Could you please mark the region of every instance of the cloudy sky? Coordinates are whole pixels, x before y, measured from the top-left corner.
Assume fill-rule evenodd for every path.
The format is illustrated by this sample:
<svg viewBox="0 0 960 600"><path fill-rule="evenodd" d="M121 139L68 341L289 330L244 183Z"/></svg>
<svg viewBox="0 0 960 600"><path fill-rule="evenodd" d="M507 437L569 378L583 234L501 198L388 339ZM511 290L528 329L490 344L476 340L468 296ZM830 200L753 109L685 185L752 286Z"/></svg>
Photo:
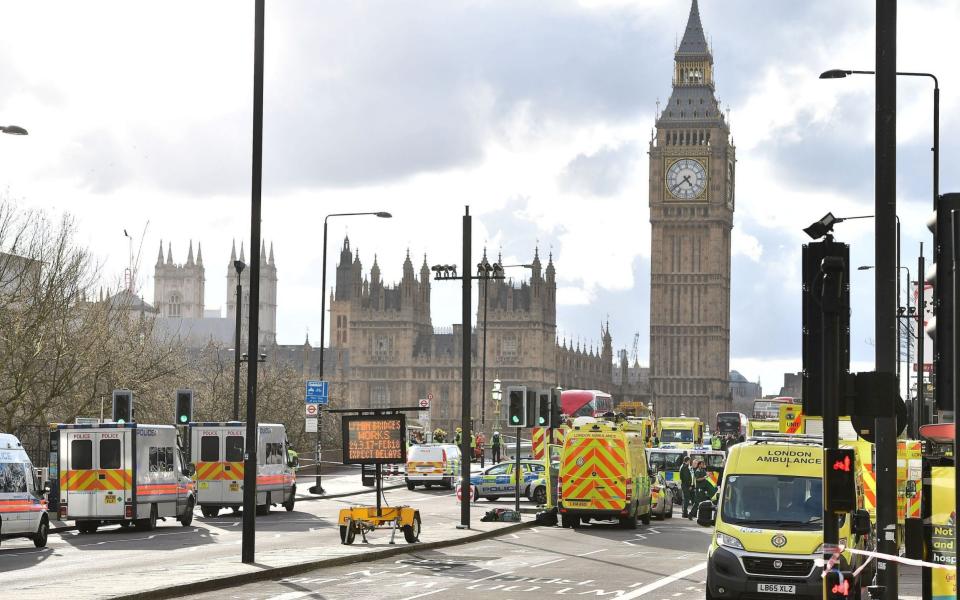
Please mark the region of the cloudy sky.
<svg viewBox="0 0 960 600"><path fill-rule="evenodd" d="M486 244L510 262L529 261L535 246L555 257L559 281L558 335L596 344L600 323L609 316L616 347L629 347L639 331L641 364L648 361L649 238L646 153L657 103L669 97L673 51L686 23L690 0L370 1L269 0L267 6L263 193L263 236L274 244L279 273L279 341L289 344L319 337L322 216L335 211L389 210L396 218L331 221L332 248L348 232L367 269L376 253L386 281L397 280L408 247L416 262L460 262L460 216L468 204L474 219L475 254ZM175 261L185 261L188 241L202 242L207 273L207 308L223 306L231 240L249 238L253 29L253 0L151 3L126 0L96 2L42 1L5 4L0 53L0 122L26 126L30 136L0 138L0 185L22 206L70 212L114 282L128 261L124 228L144 240L139 284L146 299L153 299L152 269L160 241L173 243ZM731 366L776 393L784 372L800 369L800 251L803 227L830 210L840 217L873 213L873 80L866 76L822 82L816 76L826 68L874 68L874 2L867 0L700 0L702 19L714 49L718 98L730 111L739 164L734 238ZM941 78L942 191L958 190L959 79L951 42L960 24L960 4L953 0L914 0L899 7L899 70L936 72ZM904 262L915 275L918 245L931 240L925 226L931 207L931 84L927 78L899 79L898 197ZM853 271L853 368L872 368L873 272ZM873 264L873 221L863 220L838 225L839 238L851 244L854 265ZM436 284L433 320L438 327L460 321L456 286Z"/></svg>

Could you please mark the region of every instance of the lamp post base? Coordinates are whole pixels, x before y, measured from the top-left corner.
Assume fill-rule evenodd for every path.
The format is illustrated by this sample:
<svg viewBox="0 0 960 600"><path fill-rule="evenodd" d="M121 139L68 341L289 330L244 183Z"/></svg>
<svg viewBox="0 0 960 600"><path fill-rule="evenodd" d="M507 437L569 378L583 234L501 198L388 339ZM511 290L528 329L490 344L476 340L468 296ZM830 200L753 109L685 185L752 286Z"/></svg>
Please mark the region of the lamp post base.
<svg viewBox="0 0 960 600"><path fill-rule="evenodd" d="M311 494L320 495L325 495L325 490L321 487L314 485L315 486L311 486L308 490Z"/></svg>

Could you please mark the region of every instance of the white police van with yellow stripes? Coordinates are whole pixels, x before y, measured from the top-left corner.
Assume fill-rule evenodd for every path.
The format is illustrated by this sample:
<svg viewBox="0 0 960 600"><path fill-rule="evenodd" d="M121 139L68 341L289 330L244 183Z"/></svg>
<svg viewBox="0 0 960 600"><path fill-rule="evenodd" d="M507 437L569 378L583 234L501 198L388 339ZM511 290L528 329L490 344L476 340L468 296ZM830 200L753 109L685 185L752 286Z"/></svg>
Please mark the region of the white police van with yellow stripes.
<svg viewBox="0 0 960 600"><path fill-rule="evenodd" d="M565 527L578 527L582 521L593 519L618 521L623 528L636 528L638 518L648 525L651 518L651 479L654 475L648 470L642 426L623 420L610 420L591 417L577 417L566 437L561 455L559 471L559 490L561 523Z"/></svg>
<svg viewBox="0 0 960 600"><path fill-rule="evenodd" d="M821 438L812 436L773 434L750 439L729 449L716 510L706 501L699 507L697 523L703 526L716 525L708 551L706 599L759 598L822 598L821 562L823 549L823 506L822 501L823 451ZM842 546L867 550L871 545L869 513L858 509L851 515L840 516L839 538ZM862 556L844 552L840 557L840 570L856 570L864 561ZM872 579L872 563L854 581L855 590ZM862 484L857 483L857 505L863 507ZM856 468L862 467L858 456Z"/></svg>

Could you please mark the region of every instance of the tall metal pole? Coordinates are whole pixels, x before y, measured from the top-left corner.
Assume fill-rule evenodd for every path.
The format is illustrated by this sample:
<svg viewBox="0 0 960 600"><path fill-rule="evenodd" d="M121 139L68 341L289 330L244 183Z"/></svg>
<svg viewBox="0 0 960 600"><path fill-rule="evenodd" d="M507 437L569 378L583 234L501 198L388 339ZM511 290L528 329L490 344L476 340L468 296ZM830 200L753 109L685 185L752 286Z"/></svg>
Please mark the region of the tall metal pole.
<svg viewBox="0 0 960 600"><path fill-rule="evenodd" d="M957 394L960 371L960 352L956 346L960 338L960 319L954 314L951 320L952 331L940 333L938 330L937 335L949 335L953 347L950 364L945 366L950 369L953 395L954 447L956 447L956 440L960 439L960 394ZM958 264L960 260L960 210L952 210L950 215L952 248L951 256L945 257L951 261L943 266L952 272L952 289L949 293L953 295L952 308L954 312L960 301L960 274ZM960 507L960 465L957 458L957 452L954 450L954 507ZM954 550L956 558L960 545L960 526L954 525Z"/></svg>
<svg viewBox="0 0 960 600"><path fill-rule="evenodd" d="M462 262L463 266L462 287L462 364L461 465L461 523L458 528L470 529L470 504L471 500L470 483L471 458L470 453L471 395L471 348L472 334L471 330L472 280L471 235L472 223L468 205L463 218L463 237Z"/></svg>
<svg viewBox="0 0 960 600"><path fill-rule="evenodd" d="M916 380L917 390L915 398L915 421L917 425L914 439L919 439L919 427L923 425L926 413L923 384L925 362L924 351L925 325L925 312L926 308L925 295L925 266L923 252L923 242L920 242L920 254L918 258L918 275L917 286L918 290L917 309L917 371Z"/></svg>
<svg viewBox="0 0 960 600"><path fill-rule="evenodd" d="M485 431L485 411L487 392L485 385L485 376L487 348L487 285L489 272L484 271L483 284L483 337L482 344L483 348L481 386L481 433ZM481 448L481 458L480 463L481 469L485 468L485 448ZM486 434L484 432L484 438L486 438Z"/></svg>
<svg viewBox="0 0 960 600"><path fill-rule="evenodd" d="M897 0L876 0L876 24L875 207L876 222L875 241L875 304L876 372L881 373L896 373L896 276L896 247L889 242L896 237L896 40ZM898 552L895 532L897 521L896 446L897 427L895 415L876 419L876 461L878 550L882 553L896 556ZM898 575L896 562L878 559L877 572L883 600L895 600L898 595ZM893 406L886 413L894 415Z"/></svg>
<svg viewBox="0 0 960 600"><path fill-rule="evenodd" d="M840 361L840 325L842 305L843 275L845 266L842 258L831 256L824 258L821 267L821 275L823 279L821 305L822 319L821 353L822 367L821 393L823 408L823 445L824 455L828 457L828 451L836 449L839 445L839 411L841 366ZM823 485L823 553L825 561L829 561L834 553L839 542L839 529L836 516L829 508L830 487ZM823 477L826 482L831 467L826 458L823 462ZM824 579L824 586L828 585Z"/></svg>
<svg viewBox="0 0 960 600"><path fill-rule="evenodd" d="M235 267L237 271L238 279L236 287L236 313L235 336L234 376L233 421L239 421L239 400L240 366L240 353L241 332L242 290L240 279L240 274L243 264L236 260Z"/></svg>
<svg viewBox="0 0 960 600"><path fill-rule="evenodd" d="M264 40L265 0L255 0L253 136L251 218L250 306L249 311L246 434L244 461L243 517L242 542L242 563L253 563L255 551L256 475L257 455L257 433L256 400L258 353L260 250L263 107Z"/></svg>
<svg viewBox="0 0 960 600"><path fill-rule="evenodd" d="M324 217L322 260L322 267L321 320L320 343L320 356L319 376L322 381L324 377L325 324L326 320L326 305L327 289L326 284L327 262L327 252L328 216ZM318 494L324 494L325 492L322 487L322 448L321 444L322 426L322 407L319 411L316 441L316 478L313 493Z"/></svg>

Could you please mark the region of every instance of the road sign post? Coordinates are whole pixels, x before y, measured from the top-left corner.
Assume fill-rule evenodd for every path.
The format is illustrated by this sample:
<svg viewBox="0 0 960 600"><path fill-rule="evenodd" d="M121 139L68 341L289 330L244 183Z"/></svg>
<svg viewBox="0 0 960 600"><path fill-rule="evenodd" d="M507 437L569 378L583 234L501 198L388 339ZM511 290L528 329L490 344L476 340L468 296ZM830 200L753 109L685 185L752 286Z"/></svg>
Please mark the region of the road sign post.
<svg viewBox="0 0 960 600"><path fill-rule="evenodd" d="M305 413L308 420L308 426L311 418L316 417L316 457L316 479L315 486L311 491L316 494L321 495L325 493L322 487L322 445L321 441L322 431L323 412L322 407L329 403L329 382L324 380L310 380L306 382L305 403Z"/></svg>

